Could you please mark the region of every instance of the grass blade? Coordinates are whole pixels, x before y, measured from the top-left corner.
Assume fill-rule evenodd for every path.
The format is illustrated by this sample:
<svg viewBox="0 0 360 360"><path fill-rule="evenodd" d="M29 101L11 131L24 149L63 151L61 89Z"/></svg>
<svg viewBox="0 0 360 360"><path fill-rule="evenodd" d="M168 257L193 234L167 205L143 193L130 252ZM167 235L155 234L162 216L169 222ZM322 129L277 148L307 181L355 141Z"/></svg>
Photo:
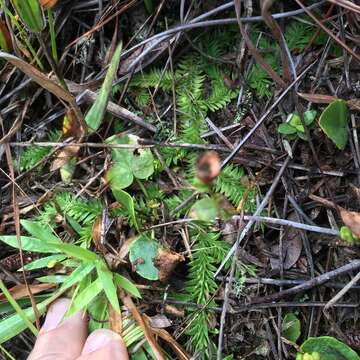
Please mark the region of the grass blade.
<svg viewBox="0 0 360 360"><path fill-rule="evenodd" d="M90 109L85 118L85 120L90 129L89 130L90 132L94 132L98 129L106 111L106 109L112 88L112 83L117 72L119 64L122 48L122 42L117 47L115 51L103 84L101 88L97 99Z"/></svg>

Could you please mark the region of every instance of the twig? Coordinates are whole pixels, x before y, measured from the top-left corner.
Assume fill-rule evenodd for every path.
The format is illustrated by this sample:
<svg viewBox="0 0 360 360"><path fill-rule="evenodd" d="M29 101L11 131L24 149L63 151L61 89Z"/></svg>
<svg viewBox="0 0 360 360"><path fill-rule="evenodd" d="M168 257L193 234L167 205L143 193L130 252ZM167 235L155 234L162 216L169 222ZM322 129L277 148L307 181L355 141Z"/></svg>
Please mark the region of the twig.
<svg viewBox="0 0 360 360"><path fill-rule="evenodd" d="M360 268L360 260L355 260L337 269L327 272L316 277L299 285L289 289L276 293L259 298L256 298L251 301L251 304L257 304L265 302L265 303L269 302L273 302L283 298L290 295L294 295L299 293L310 289L323 284L327 282L333 278L348 272L356 270Z"/></svg>

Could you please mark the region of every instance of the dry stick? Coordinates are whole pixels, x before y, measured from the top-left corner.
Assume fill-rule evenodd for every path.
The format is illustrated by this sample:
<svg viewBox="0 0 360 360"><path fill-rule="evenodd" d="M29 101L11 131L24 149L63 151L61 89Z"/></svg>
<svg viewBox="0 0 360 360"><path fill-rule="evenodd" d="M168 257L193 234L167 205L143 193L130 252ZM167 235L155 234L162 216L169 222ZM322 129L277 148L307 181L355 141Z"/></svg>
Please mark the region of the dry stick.
<svg viewBox="0 0 360 360"><path fill-rule="evenodd" d="M18 242L20 259L23 278L30 300L35 317L36 328L39 330L40 328L40 314L36 305L36 302L33 295L28 283L25 272L24 267L24 257L23 253L21 237L20 220L20 216L19 207L17 199L17 194L14 180L15 178L13 163L10 147L7 143L5 147L6 156L12 182L13 186L12 187L12 194L13 208L15 227L17 242Z"/></svg>
<svg viewBox="0 0 360 360"><path fill-rule="evenodd" d="M360 280L360 272L358 272L358 274L344 287L330 300L329 301L324 308L324 311L327 311L329 307L333 306L338 300L342 297L352 288L355 283Z"/></svg>
<svg viewBox="0 0 360 360"><path fill-rule="evenodd" d="M323 284L327 282L333 278L348 272L356 270L360 268L360 260L355 260L337 269L325 273L318 276L299 285L283 291L262 297L253 299L250 304L257 304L262 303L273 302L283 298L290 295L294 295L307 290L311 289L315 287Z"/></svg>
<svg viewBox="0 0 360 360"><path fill-rule="evenodd" d="M360 61L360 56L358 55L349 47L343 42L326 27L313 15L311 11L304 6L300 0L295 0L298 4L306 13L310 18L314 21L331 37L345 50L353 56L359 61Z"/></svg>
<svg viewBox="0 0 360 360"><path fill-rule="evenodd" d="M290 160L290 157L287 157L282 167L279 171L274 180L271 186L260 204L254 214L254 216L259 216L266 206L269 200L277 186ZM230 250L221 264L218 268L214 276L215 277L217 276L231 256L234 254L241 242L245 237L255 223L255 220L250 220L247 224L239 234L237 239L235 243Z"/></svg>
<svg viewBox="0 0 360 360"><path fill-rule="evenodd" d="M244 145L256 131L262 124L270 114L278 105L290 91L297 83L297 82L303 78L303 77L310 69L316 62L316 60L306 68L282 93L278 98L271 106L261 117L254 126L245 136L235 148L223 162L221 167L224 168L233 158Z"/></svg>
<svg viewBox="0 0 360 360"><path fill-rule="evenodd" d="M241 0L235 0L234 3L238 23L242 37L244 40L249 51L254 58L256 62L273 80L275 82L283 88L286 88L286 84L276 72L272 68L265 60L253 44L242 23L240 14L241 10Z"/></svg>

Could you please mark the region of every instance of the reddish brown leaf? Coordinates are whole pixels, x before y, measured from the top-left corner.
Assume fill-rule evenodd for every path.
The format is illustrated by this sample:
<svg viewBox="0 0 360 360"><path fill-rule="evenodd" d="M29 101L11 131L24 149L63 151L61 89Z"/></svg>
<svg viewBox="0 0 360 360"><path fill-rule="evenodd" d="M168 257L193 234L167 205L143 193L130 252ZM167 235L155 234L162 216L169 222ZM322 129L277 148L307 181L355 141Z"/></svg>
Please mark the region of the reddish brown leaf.
<svg viewBox="0 0 360 360"><path fill-rule="evenodd" d="M40 0L40 5L45 9L51 8L55 6L57 4L58 0Z"/></svg>
<svg viewBox="0 0 360 360"><path fill-rule="evenodd" d="M60 150L57 154L56 158L52 164L50 170L53 171L57 170L63 167L65 163L69 160L73 158L77 157L80 147L78 146L72 145L64 148Z"/></svg>
<svg viewBox="0 0 360 360"><path fill-rule="evenodd" d="M13 287L9 289L9 291L14 299L16 300L27 297L29 296L28 287L24 284L19 284L21 285L16 285ZM28 285L33 295L49 289L55 286L55 284L46 284L40 283L42 284L38 284ZM0 294L0 301L5 301L6 297L2 294Z"/></svg>
<svg viewBox="0 0 360 360"><path fill-rule="evenodd" d="M122 319L121 314L114 309L110 303L109 304L109 317L110 329L120 335L121 335L122 331Z"/></svg>
<svg viewBox="0 0 360 360"><path fill-rule="evenodd" d="M96 217L92 230L92 238L95 246L97 250L104 254L106 254L106 249L104 245L102 243L102 236L103 222L103 218L102 214L101 214Z"/></svg>
<svg viewBox="0 0 360 360"><path fill-rule="evenodd" d="M166 283L170 277L171 273L172 273L176 266L180 261L184 261L186 259L181 255L176 253L169 250L159 250L158 254L154 260L154 264L159 270L159 280L164 283Z"/></svg>
<svg viewBox="0 0 360 360"><path fill-rule="evenodd" d="M350 183L350 187L355 194L357 199L358 204L360 205L360 188L356 187L355 185Z"/></svg>
<svg viewBox="0 0 360 360"><path fill-rule="evenodd" d="M219 155L214 151L208 151L199 157L196 163L196 175L200 180L206 184L211 183L219 174L221 170L221 165Z"/></svg>
<svg viewBox="0 0 360 360"><path fill-rule="evenodd" d="M328 104L335 100L339 99L338 98L334 96L321 94L312 94L302 93L298 92L297 94L302 98L310 102L320 104Z"/></svg>

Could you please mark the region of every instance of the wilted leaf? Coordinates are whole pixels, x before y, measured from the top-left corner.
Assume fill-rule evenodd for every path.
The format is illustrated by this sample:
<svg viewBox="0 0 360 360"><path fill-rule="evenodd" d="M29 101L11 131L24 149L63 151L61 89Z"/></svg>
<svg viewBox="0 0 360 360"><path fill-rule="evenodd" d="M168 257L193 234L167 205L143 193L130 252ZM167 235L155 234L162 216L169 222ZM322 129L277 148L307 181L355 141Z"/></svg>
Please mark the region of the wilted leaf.
<svg viewBox="0 0 360 360"><path fill-rule="evenodd" d="M131 263L135 271L140 275L145 278L149 280L158 280L159 276L159 271L154 265L154 260L158 254L159 247L157 242L149 238L144 235L140 235L138 238L131 243L129 257Z"/></svg>
<svg viewBox="0 0 360 360"><path fill-rule="evenodd" d="M22 284L18 284L20 285L16 285L8 290L12 297L16 300L29 296L29 293L26 285ZM55 286L53 285L55 284L30 284L29 287L33 295L49 289ZM5 301L6 299L5 295L4 294L0 294L0 301Z"/></svg>
<svg viewBox="0 0 360 360"><path fill-rule="evenodd" d="M283 337L290 341L294 343L297 341L301 334L301 325L300 321L296 316L295 314L291 313L287 313L284 318L283 320L282 329L282 333Z"/></svg>
<svg viewBox="0 0 360 360"><path fill-rule="evenodd" d="M33 66L29 64L21 59L13 55L0 51L0 57L14 65L42 87L56 96L61 99L71 104L75 104L75 98L69 92L64 89L54 81L49 79L48 77ZM18 1L24 1L20 0Z"/></svg>
<svg viewBox="0 0 360 360"><path fill-rule="evenodd" d="M328 104L338 99L337 97L328 95L320 94L311 94L301 93L297 93L300 97L310 102L320 104Z"/></svg>
<svg viewBox="0 0 360 360"><path fill-rule="evenodd" d="M156 314L158 315L153 316L149 319L149 323L152 328L163 329L172 326L172 323L165 315L161 314Z"/></svg>
<svg viewBox="0 0 360 360"><path fill-rule="evenodd" d="M96 131L99 127L106 111L110 93L111 93L113 81L118 69L122 48L122 42L117 47L115 51L103 84L101 88L98 96L96 100L85 117L85 120L89 127L89 130L91 133Z"/></svg>
<svg viewBox="0 0 360 360"><path fill-rule="evenodd" d="M166 283L169 279L173 271L179 262L185 260L184 256L169 250L165 250L159 249L158 254L155 258L154 260L154 264L159 271L159 275L158 276L160 281L164 283Z"/></svg>
<svg viewBox="0 0 360 360"><path fill-rule="evenodd" d="M321 360L337 360L341 359L348 360L360 360L360 358L356 352L352 350L349 346L338 340L332 337L328 336L323 336L321 337L311 337L306 340L301 346L301 351L305 353L319 352Z"/></svg>
<svg viewBox="0 0 360 360"><path fill-rule="evenodd" d="M69 161L74 159L77 155L80 149L80 147L75 145L73 146L67 146L60 150L59 151L56 155L56 157L54 161L51 166L50 171L54 171L59 169L65 166Z"/></svg>
<svg viewBox="0 0 360 360"><path fill-rule="evenodd" d="M347 144L348 138L347 125L348 117L347 119L348 111L347 106L345 100L336 100L331 103L328 106L323 112L320 117L320 127L325 133L334 143L339 149L343 150Z"/></svg>
<svg viewBox="0 0 360 360"><path fill-rule="evenodd" d="M200 180L206 184L210 183L220 174L221 168L220 158L217 152L213 151L208 151L201 155L198 159L196 163L196 175Z"/></svg>

